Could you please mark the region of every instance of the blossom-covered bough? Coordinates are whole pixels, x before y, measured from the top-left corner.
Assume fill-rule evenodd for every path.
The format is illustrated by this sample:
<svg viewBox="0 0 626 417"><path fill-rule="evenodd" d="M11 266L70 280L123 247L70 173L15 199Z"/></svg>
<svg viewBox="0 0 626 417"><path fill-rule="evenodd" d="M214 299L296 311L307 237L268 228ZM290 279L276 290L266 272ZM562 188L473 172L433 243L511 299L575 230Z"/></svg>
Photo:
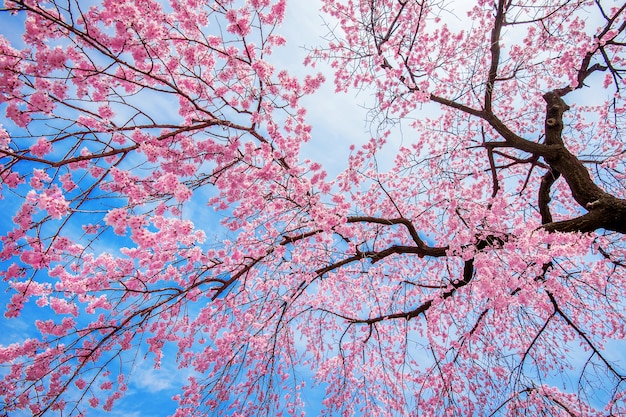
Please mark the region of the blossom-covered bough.
<svg viewBox="0 0 626 417"><path fill-rule="evenodd" d="M177 415L299 415L306 407L300 393L316 383L324 390L323 410L328 415L501 415L616 416L626 414L626 369L622 343L626 335L626 168L624 161L626 6L617 1L509 0L460 2L401 0L324 1L323 10L334 20L328 44L312 51L307 63L329 62L338 92L358 87L374 93L378 135L352 151L345 170L335 178L300 152L302 143L316 140L299 100L324 82L321 74L297 78L271 64L271 51L289 41L279 35L286 7L299 7L284 0L152 1L5 0L2 19L23 33L0 36L0 87L4 120L0 138L1 207L13 220L3 219L1 258L7 323L29 323L27 335L0 345L2 413L78 415L111 408L133 382L133 367L142 359L173 361L191 376L180 390ZM388 143L403 142L390 169L378 169Z"/></svg>

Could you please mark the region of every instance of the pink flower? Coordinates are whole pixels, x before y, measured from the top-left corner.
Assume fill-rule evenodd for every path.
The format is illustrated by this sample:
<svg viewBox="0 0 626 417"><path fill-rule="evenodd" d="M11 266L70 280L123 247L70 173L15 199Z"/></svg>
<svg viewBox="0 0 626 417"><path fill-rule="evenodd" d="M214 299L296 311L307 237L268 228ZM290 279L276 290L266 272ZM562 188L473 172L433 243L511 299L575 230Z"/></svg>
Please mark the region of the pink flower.
<svg viewBox="0 0 626 417"><path fill-rule="evenodd" d="M71 173L63 174L60 178L63 188L66 192L69 192L77 188L76 184L73 182Z"/></svg>
<svg viewBox="0 0 626 417"><path fill-rule="evenodd" d="M121 208L111 210L105 217L106 224L113 227L116 234L120 235L124 235L126 230L127 224L127 214L126 210Z"/></svg>
<svg viewBox="0 0 626 417"><path fill-rule="evenodd" d="M28 103L28 109L35 112L40 112L50 114L54 108L54 103L50 99L47 93L37 91L30 96Z"/></svg>
<svg viewBox="0 0 626 417"><path fill-rule="evenodd" d="M77 306L73 303L71 303L64 299L60 298L53 297L49 299L49 304L56 314L70 314L74 316L78 316L78 310Z"/></svg>
<svg viewBox="0 0 626 417"><path fill-rule="evenodd" d="M19 109L17 105L13 101L7 105L6 112L6 116L12 120L17 126L22 127L26 127L30 123L31 119L29 114Z"/></svg>
<svg viewBox="0 0 626 417"><path fill-rule="evenodd" d="M81 390L83 390L87 384L85 380L81 378L75 381L75 386Z"/></svg>
<svg viewBox="0 0 626 417"><path fill-rule="evenodd" d="M40 195L38 200L40 208L47 211L50 216L55 219L59 219L66 215L69 209L69 202L66 201L61 191L58 187L54 186L51 188L46 190Z"/></svg>
<svg viewBox="0 0 626 417"><path fill-rule="evenodd" d="M49 182L52 180L45 171L41 169L33 169L33 175L30 180L30 186L36 190L39 190L43 188L44 184Z"/></svg>
<svg viewBox="0 0 626 417"><path fill-rule="evenodd" d="M44 137L40 137L37 142L37 143L31 146L30 150L32 154L39 157L43 157L44 156L52 151L52 146L50 142Z"/></svg>
<svg viewBox="0 0 626 417"><path fill-rule="evenodd" d="M4 173L0 173L0 178L3 184L5 184L10 188L14 188L18 186L19 184L24 183L24 181L19 175L17 172L6 172Z"/></svg>
<svg viewBox="0 0 626 417"><path fill-rule="evenodd" d="M7 149L11 141L11 139L9 135L6 130L2 127L2 124L0 124L0 149Z"/></svg>
<svg viewBox="0 0 626 417"><path fill-rule="evenodd" d="M111 110L110 106L106 105L103 105L98 108L98 112L100 116L104 119L106 119L111 120L114 115L113 111Z"/></svg>

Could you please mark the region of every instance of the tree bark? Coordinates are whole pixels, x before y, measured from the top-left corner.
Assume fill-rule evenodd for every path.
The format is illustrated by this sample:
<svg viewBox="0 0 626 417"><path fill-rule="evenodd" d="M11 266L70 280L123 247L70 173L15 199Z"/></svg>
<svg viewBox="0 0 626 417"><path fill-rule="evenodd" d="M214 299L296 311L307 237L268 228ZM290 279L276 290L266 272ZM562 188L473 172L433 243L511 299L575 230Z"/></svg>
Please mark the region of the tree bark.
<svg viewBox="0 0 626 417"><path fill-rule="evenodd" d="M540 188L539 205L545 229L550 231L573 232L590 232L599 229L603 229L626 233L626 200L614 196L606 192L594 182L587 169L579 159L568 150L562 138L563 125L563 115L569 108L556 90L543 95L546 102L545 137L545 145L556 147L556 152L541 155L552 170L547 175L553 176L555 172L561 174L567 183L575 201L588 212L576 218L553 223L547 205L550 200L549 189L558 176L551 179L544 177Z"/></svg>

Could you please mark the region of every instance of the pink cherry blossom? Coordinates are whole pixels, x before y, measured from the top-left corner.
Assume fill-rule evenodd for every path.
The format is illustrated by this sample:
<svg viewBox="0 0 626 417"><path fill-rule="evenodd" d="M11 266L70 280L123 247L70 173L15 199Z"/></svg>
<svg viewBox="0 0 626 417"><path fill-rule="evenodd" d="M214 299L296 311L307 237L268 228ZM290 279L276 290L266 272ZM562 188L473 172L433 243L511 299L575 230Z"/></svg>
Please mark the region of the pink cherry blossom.
<svg viewBox="0 0 626 417"><path fill-rule="evenodd" d="M0 211L6 215L0 234L4 319L21 332L6 332L0 344L0 404L5 415L85 415L115 410L120 398L141 388L132 372L147 364L168 373L174 363L176 416L300 416L314 408L328 416L512 416L525 415L626 416L626 370L618 358L626 339L626 192L624 79L626 34L626 7L606 0L470 1L321 0L322 21L299 12L311 5L293 0L182 0L6 1L2 18L14 32L0 37L0 97L4 118L0 132ZM292 59L297 44L290 19L303 31L314 21L327 24L323 38L312 39L303 65ZM353 126L352 108L336 105L348 97L363 101L368 119Z"/></svg>

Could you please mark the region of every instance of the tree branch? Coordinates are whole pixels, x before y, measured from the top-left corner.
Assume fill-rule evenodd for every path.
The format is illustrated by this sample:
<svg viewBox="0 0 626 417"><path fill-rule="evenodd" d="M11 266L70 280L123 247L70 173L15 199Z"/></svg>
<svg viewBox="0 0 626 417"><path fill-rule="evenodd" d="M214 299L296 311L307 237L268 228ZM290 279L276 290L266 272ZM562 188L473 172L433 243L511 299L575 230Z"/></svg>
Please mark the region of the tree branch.
<svg viewBox="0 0 626 417"><path fill-rule="evenodd" d="M560 174L558 171L549 169L542 177L539 189L538 197L538 201L539 209L542 221L542 224L552 223L552 216L549 207L549 203L551 199L550 193L551 187L554 183L560 176Z"/></svg>
<svg viewBox="0 0 626 417"><path fill-rule="evenodd" d="M417 250L424 256L429 256L438 257L445 256L448 249L448 247L433 247L429 246L420 238L418 233L411 221L405 218L396 218L390 219L366 216L355 216L347 218L347 223L358 223L365 222L386 225L394 225L401 224L406 227L412 239L417 245Z"/></svg>

